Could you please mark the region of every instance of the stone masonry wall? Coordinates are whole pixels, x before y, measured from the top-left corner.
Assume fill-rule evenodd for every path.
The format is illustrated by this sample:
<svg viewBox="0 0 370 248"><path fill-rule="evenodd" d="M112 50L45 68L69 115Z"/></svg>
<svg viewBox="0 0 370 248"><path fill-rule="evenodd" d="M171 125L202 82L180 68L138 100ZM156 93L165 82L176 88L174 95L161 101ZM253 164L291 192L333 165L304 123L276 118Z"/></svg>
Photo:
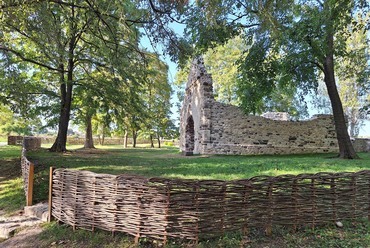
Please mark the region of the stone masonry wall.
<svg viewBox="0 0 370 248"><path fill-rule="evenodd" d="M370 139L362 138L357 138L353 141L353 145L356 152L370 152Z"/></svg>
<svg viewBox="0 0 370 248"><path fill-rule="evenodd" d="M229 106L214 101L212 109L212 122L211 141L207 148L206 153L211 154L279 154L302 153L316 153L337 152L338 148L333 118L329 115L320 115L310 120L304 121L282 121L270 119L260 116L252 116L244 115L240 109L234 106Z"/></svg>
<svg viewBox="0 0 370 248"><path fill-rule="evenodd" d="M338 152L338 147L333 118L329 115L320 115L310 120L304 121L287 121L288 116L281 113L276 114L272 113L268 114L267 118L260 116L250 116L246 115L237 107L220 103L215 101L213 96L212 81L211 75L206 72L202 58L198 58L193 61L186 88L186 92L181 112L180 121L180 149L185 155L198 154L278 154Z"/></svg>

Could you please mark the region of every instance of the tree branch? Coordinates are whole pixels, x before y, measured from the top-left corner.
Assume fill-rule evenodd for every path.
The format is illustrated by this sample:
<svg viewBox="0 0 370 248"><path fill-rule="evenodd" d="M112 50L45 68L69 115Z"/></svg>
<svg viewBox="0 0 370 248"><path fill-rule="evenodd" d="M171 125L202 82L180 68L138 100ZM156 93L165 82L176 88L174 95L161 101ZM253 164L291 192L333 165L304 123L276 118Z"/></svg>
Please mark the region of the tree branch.
<svg viewBox="0 0 370 248"><path fill-rule="evenodd" d="M15 55L23 61L25 62L29 62L31 63L42 67L53 71L57 71L63 73L66 71L61 71L60 69L56 68L53 67L35 60L27 57L25 56L20 52L10 48L6 47L5 47L2 45L0 45L0 50L7 52L9 52Z"/></svg>

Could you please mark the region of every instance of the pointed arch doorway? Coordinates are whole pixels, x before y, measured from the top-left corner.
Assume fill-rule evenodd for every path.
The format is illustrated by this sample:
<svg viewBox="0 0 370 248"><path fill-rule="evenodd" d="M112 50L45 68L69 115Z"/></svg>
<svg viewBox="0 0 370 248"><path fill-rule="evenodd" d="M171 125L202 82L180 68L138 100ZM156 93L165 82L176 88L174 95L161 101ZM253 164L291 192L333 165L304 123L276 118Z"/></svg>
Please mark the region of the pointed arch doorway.
<svg viewBox="0 0 370 248"><path fill-rule="evenodd" d="M184 154L185 156L189 156L193 155L194 149L194 140L195 136L194 123L193 117L190 115L187 120L185 134L185 150Z"/></svg>

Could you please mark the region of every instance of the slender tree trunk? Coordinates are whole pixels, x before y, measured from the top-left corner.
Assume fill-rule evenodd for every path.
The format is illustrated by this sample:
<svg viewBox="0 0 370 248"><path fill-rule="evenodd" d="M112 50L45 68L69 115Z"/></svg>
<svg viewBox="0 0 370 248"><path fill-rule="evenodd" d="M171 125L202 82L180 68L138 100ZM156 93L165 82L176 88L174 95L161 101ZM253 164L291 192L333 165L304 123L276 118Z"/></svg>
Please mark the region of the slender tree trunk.
<svg viewBox="0 0 370 248"><path fill-rule="evenodd" d="M154 148L154 145L153 136L154 135L150 134L150 138L151 148Z"/></svg>
<svg viewBox="0 0 370 248"><path fill-rule="evenodd" d="M336 85L334 71L333 40L333 35L329 32L327 39L328 50L323 64L324 74L325 75L324 80L326 85L332 108L336 131L339 148L339 157L346 159L354 159L359 158L356 153L354 149L351 141L349 136L344 114L343 108L339 94Z"/></svg>
<svg viewBox="0 0 370 248"><path fill-rule="evenodd" d="M105 132L103 131L104 132L100 135L102 135L101 138L101 145L103 146L105 143Z"/></svg>
<svg viewBox="0 0 370 248"><path fill-rule="evenodd" d="M160 135L158 134L157 134L158 148L162 148L161 147Z"/></svg>
<svg viewBox="0 0 370 248"><path fill-rule="evenodd" d="M72 91L73 87L72 82L73 77L72 76L72 71L68 70L67 77L67 83L64 82L64 68L62 64L60 65L61 73L61 83L60 87L61 101L61 107L59 119L58 132L57 138L52 146L49 150L53 152L65 152L66 150L67 134L70 117L71 104L72 98Z"/></svg>
<svg viewBox="0 0 370 248"><path fill-rule="evenodd" d="M66 150L67 134L70 117L71 106L72 100L73 80L74 62L75 64L74 57L74 51L76 44L76 37L73 33L71 37L68 44L68 60L67 77L67 81L65 84L64 75L64 66L62 62L64 58L60 58L61 63L60 64L61 79L60 80L61 84L60 88L61 92L61 110L59 119L58 134L56 140L52 146L49 150L53 152L65 152ZM70 22L70 27L72 32L76 30L75 24ZM75 17L74 9L72 9L72 17Z"/></svg>
<svg viewBox="0 0 370 248"><path fill-rule="evenodd" d="M128 131L125 131L124 138L124 148L127 148L128 146Z"/></svg>
<svg viewBox="0 0 370 248"><path fill-rule="evenodd" d="M133 148L136 148L137 136L137 131L133 130L132 134L133 132Z"/></svg>
<svg viewBox="0 0 370 248"><path fill-rule="evenodd" d="M85 139L84 148L88 148L93 149L95 148L94 145L92 129L92 115L88 114L87 113L86 120L86 128Z"/></svg>

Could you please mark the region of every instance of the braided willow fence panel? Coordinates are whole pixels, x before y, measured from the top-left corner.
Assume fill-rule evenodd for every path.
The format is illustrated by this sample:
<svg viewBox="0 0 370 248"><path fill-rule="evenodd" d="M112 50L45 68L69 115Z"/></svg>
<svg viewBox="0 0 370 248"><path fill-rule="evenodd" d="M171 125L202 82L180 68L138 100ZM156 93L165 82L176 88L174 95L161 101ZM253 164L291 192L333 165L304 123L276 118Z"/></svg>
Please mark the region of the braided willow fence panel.
<svg viewBox="0 0 370 248"><path fill-rule="evenodd" d="M21 156L21 166L23 182L23 186L26 198L26 205L28 206L32 205L33 199L33 192L34 172L34 164L28 160L26 155L27 151L24 146L22 149Z"/></svg>
<svg viewBox="0 0 370 248"><path fill-rule="evenodd" d="M159 178L145 178L141 176L97 174L86 171L79 171L64 169L58 169L53 172L52 178L52 215L58 220L76 227L92 230L96 228L112 231L121 231L137 237L149 237L166 242L169 237L180 238L197 241L202 238L222 235L225 232L241 230L245 232L251 227L260 227L265 228L267 232L271 232L273 226L278 225L290 226L294 228L301 226L314 226L339 220L355 219L369 216L370 210L370 171L362 171L354 173L326 173L276 176L278 177L259 176L248 179L232 181L208 180L183 180Z"/></svg>
<svg viewBox="0 0 370 248"><path fill-rule="evenodd" d="M27 195L28 189L28 182L30 171L30 167L32 163L32 162L29 161L26 156L26 149L23 148L21 154L21 166L23 182L23 186L25 193L25 195Z"/></svg>

